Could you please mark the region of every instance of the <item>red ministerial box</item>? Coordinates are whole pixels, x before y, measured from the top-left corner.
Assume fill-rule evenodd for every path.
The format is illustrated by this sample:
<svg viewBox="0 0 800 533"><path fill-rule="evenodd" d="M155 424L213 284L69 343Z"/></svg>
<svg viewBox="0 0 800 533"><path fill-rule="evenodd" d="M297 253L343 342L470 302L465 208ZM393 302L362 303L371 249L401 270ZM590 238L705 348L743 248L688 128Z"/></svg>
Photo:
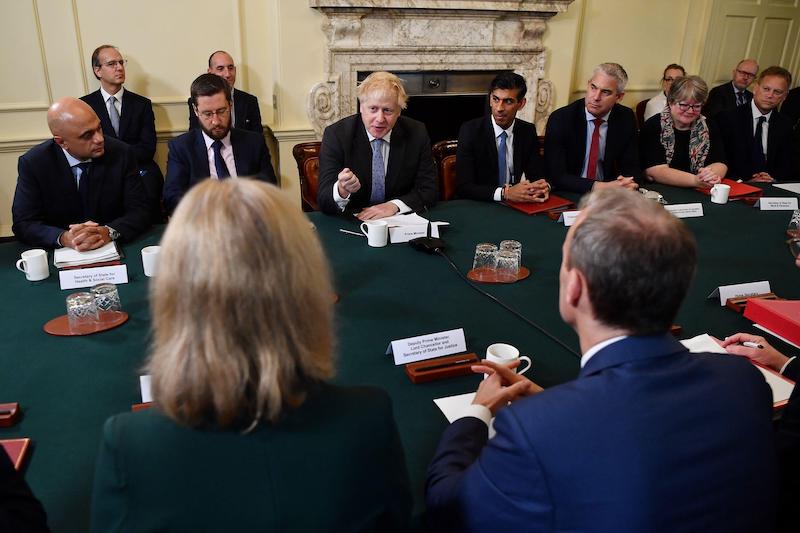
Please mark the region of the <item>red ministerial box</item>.
<svg viewBox="0 0 800 533"><path fill-rule="evenodd" d="M729 195L729 199L735 199L749 197L757 198L763 196L763 189L750 185L725 178L721 183L729 185L731 188ZM710 188L696 188L697 191L707 195L711 195Z"/></svg>
<svg viewBox="0 0 800 533"><path fill-rule="evenodd" d="M745 317L795 344L800 344L800 301L794 300L777 300L749 299L744 312Z"/></svg>

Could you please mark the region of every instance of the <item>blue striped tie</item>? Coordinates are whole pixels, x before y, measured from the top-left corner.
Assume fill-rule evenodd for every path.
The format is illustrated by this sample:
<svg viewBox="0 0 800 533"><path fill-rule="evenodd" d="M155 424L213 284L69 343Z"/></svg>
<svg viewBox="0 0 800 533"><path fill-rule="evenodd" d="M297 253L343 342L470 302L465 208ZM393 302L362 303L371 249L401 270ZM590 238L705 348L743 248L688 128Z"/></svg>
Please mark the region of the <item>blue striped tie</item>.
<svg viewBox="0 0 800 533"><path fill-rule="evenodd" d="M382 147L383 139L375 139L372 142L373 155L372 162L372 185L370 199L370 203L375 204L384 202L385 198L385 172L384 161L382 153Z"/></svg>

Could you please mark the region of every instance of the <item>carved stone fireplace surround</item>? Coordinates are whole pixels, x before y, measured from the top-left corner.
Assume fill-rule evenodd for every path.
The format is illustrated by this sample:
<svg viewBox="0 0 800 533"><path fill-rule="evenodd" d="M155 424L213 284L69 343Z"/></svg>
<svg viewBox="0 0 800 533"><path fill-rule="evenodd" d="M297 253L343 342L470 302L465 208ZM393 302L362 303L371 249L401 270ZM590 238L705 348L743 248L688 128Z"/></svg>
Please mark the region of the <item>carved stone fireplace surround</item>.
<svg viewBox="0 0 800 533"><path fill-rule="evenodd" d="M327 15L322 28L327 38L324 66L326 78L312 87L308 97L307 112L316 134L320 137L326 126L356 111L356 87L358 73L384 70L397 73L427 71L489 71L512 70L525 77L528 88L528 105L518 114L522 119L535 122L541 132L550 112L552 92L551 82L543 79L546 55L542 40L547 20L559 12L564 12L573 0L334 0L309 0L309 5Z"/></svg>

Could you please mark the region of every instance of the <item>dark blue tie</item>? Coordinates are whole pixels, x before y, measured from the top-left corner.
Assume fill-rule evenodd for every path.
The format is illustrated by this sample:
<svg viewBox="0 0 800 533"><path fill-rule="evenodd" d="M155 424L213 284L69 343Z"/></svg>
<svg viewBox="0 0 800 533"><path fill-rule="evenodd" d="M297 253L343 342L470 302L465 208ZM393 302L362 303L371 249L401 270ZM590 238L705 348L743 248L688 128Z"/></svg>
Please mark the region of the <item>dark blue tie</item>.
<svg viewBox="0 0 800 533"><path fill-rule="evenodd" d="M82 162L76 165L80 170L80 174L78 178L78 189L81 199L83 214L86 220L90 220L91 216L89 212L89 207L90 203L89 198L89 176L90 162Z"/></svg>
<svg viewBox="0 0 800 533"><path fill-rule="evenodd" d="M221 153L221 151L223 144L220 140L216 140L212 143L212 147L214 152L214 161L218 179L224 179L230 177L230 174L224 159Z"/></svg>
<svg viewBox="0 0 800 533"><path fill-rule="evenodd" d="M385 198L385 171L383 154L382 153L383 139L376 138L372 142L373 153L372 164L372 183L370 199L370 203L375 204L384 202Z"/></svg>
<svg viewBox="0 0 800 533"><path fill-rule="evenodd" d="M763 125L766 121L766 117L762 116L758 118L758 121L753 140L753 173L766 171L766 158L764 153L762 137L763 137Z"/></svg>
<svg viewBox="0 0 800 533"><path fill-rule="evenodd" d="M499 135L498 158L498 185L502 187L506 185L507 181L508 168L507 163L507 134L505 130Z"/></svg>

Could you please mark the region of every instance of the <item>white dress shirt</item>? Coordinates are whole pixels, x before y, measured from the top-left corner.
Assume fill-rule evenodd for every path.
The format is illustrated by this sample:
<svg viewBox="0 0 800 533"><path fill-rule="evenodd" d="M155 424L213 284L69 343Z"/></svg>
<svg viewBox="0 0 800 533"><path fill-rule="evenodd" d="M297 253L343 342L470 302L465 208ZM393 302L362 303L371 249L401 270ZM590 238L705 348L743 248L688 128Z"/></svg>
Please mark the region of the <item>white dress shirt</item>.
<svg viewBox="0 0 800 533"><path fill-rule="evenodd" d="M644 117L644 121L646 121L651 117L662 112L667 105L667 100L665 95L662 91L648 101L645 108Z"/></svg>
<svg viewBox="0 0 800 533"><path fill-rule="evenodd" d="M108 109L108 101L111 96L114 96L116 99L114 105L117 110L119 116L121 117L122 113L122 100L124 92L124 88L120 86L120 89L117 93L113 95L109 93L101 86L100 89L101 95L106 109Z"/></svg>
<svg viewBox="0 0 800 533"><path fill-rule="evenodd" d="M769 124L772 111L766 114L762 114L752 99L750 104L752 115L751 132L754 136L757 127L759 118L763 115L766 119L762 126L762 136L761 140L762 150L765 155L766 160Z"/></svg>
<svg viewBox="0 0 800 533"><path fill-rule="evenodd" d="M220 151L228 169L231 178L235 178L237 175L234 155L232 145L230 139L230 130L225 137L220 140L223 145ZM212 146L214 139L210 138L203 130L202 134L206 145L210 173L213 178L218 179L215 162L215 155Z"/></svg>

